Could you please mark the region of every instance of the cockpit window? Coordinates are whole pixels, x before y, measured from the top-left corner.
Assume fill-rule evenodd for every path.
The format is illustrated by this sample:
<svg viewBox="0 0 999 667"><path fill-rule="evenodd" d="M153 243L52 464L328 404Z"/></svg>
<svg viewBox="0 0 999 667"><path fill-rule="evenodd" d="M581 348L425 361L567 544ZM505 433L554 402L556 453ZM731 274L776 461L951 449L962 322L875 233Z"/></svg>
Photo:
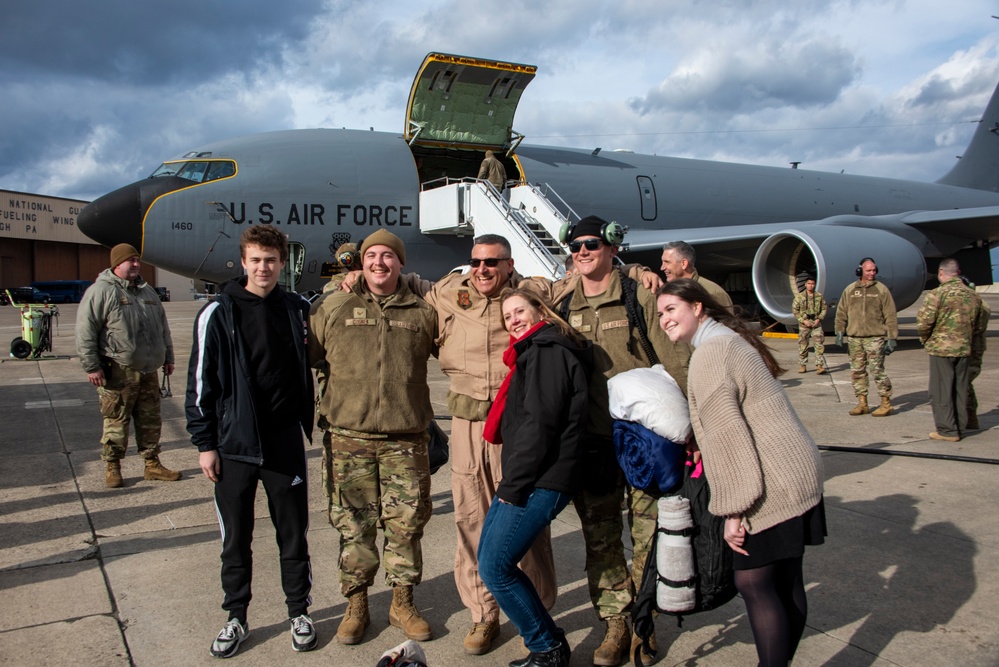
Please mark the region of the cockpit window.
<svg viewBox="0 0 999 667"><path fill-rule="evenodd" d="M197 161L176 161L163 163L151 174L151 178L166 176L175 176L199 183L230 177L236 173L236 167L234 162L227 160L199 160Z"/></svg>

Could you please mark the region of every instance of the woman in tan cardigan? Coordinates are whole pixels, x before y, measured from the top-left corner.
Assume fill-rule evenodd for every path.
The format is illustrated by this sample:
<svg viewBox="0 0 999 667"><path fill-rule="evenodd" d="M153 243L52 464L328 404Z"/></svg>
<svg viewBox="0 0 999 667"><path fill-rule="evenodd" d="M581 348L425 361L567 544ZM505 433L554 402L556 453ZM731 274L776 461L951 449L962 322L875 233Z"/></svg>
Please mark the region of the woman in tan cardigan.
<svg viewBox="0 0 999 667"><path fill-rule="evenodd" d="M823 543L826 534L822 490L822 468L818 449L796 414L777 377L783 370L761 339L740 319L728 313L696 281L681 279L666 284L658 291L657 308L660 325L670 339L691 344L694 348L689 367L688 394L693 430L711 489L710 512L726 518L724 537L734 553L735 584L745 602L761 666L789 665L805 626L807 606L802 573L803 546Z"/></svg>

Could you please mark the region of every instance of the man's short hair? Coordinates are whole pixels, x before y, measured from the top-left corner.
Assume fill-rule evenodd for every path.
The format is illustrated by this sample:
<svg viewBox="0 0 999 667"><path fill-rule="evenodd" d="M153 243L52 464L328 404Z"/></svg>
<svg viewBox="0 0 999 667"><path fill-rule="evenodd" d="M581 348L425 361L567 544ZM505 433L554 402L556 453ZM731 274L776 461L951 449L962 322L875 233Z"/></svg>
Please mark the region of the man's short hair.
<svg viewBox="0 0 999 667"><path fill-rule="evenodd" d="M502 246L508 255L512 255L512 248L508 240L503 236L495 234L484 234L473 239L473 245L498 245Z"/></svg>
<svg viewBox="0 0 999 667"><path fill-rule="evenodd" d="M251 245L278 250L281 262L286 262L289 255L287 238L283 233L269 225L260 224L249 226L240 236L240 246L241 258L245 258L245 251L247 246Z"/></svg>
<svg viewBox="0 0 999 667"><path fill-rule="evenodd" d="M960 269L958 261L953 258L944 258L939 265L939 270L948 275L956 275L960 274Z"/></svg>
<svg viewBox="0 0 999 667"><path fill-rule="evenodd" d="M691 267L695 267L695 262L696 254L694 248L688 243L681 241L666 242L663 247L663 251L670 250L674 250L682 259L686 259Z"/></svg>

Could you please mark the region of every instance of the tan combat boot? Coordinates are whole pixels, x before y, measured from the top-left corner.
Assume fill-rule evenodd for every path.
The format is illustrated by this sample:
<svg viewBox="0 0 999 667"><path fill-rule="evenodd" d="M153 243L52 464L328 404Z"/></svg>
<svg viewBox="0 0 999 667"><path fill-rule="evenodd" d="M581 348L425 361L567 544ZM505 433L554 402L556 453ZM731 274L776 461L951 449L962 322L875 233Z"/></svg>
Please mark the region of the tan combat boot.
<svg viewBox="0 0 999 667"><path fill-rule="evenodd" d="M826 374L827 371L826 371L825 367L820 365L821 366L817 366L816 373L817 375L821 375Z"/></svg>
<svg viewBox="0 0 999 667"><path fill-rule="evenodd" d="M882 397L880 406L870 413L875 417L881 417L891 415L893 408L889 397Z"/></svg>
<svg viewBox="0 0 999 667"><path fill-rule="evenodd" d="M806 365L800 365L798 372L799 373L806 373L807 371Z"/></svg>
<svg viewBox="0 0 999 667"><path fill-rule="evenodd" d="M348 596L348 605L337 631L336 637L341 644L352 645L360 643L363 638L364 632L370 623L368 604L367 590L363 589Z"/></svg>
<svg viewBox="0 0 999 667"><path fill-rule="evenodd" d="M498 636L500 627L497 620L474 623L471 629L465 638L463 643L465 652L470 655L481 655L487 653L491 648L493 640Z"/></svg>
<svg viewBox="0 0 999 667"><path fill-rule="evenodd" d="M106 461L106 486L109 488L119 488L123 486L123 480L120 467L120 461Z"/></svg>
<svg viewBox="0 0 999 667"><path fill-rule="evenodd" d="M626 653L630 646L630 635L625 618L615 617L607 620L607 629L602 644L594 651L592 665L610 667L618 665L627 657Z"/></svg>
<svg viewBox="0 0 999 667"><path fill-rule="evenodd" d="M421 615L413 602L413 586L394 586L393 591L393 598L389 612L389 620L391 625L401 628L407 638L416 641L424 641L432 639L432 631L426 620Z"/></svg>
<svg viewBox="0 0 999 667"><path fill-rule="evenodd" d="M179 471L174 471L163 467L158 458L154 456L145 460L144 480L167 481L176 481L180 479L183 474Z"/></svg>
<svg viewBox="0 0 999 667"><path fill-rule="evenodd" d="M644 664L651 664L657 654L657 642L655 632L649 638L649 651L641 649L641 654ZM632 634L630 654L627 659L631 660L635 656L636 652L642 645L642 639L636 634Z"/></svg>
<svg viewBox="0 0 999 667"><path fill-rule="evenodd" d="M849 415L854 416L864 415L870 413L867 401L867 395L858 395L858 403L849 413Z"/></svg>

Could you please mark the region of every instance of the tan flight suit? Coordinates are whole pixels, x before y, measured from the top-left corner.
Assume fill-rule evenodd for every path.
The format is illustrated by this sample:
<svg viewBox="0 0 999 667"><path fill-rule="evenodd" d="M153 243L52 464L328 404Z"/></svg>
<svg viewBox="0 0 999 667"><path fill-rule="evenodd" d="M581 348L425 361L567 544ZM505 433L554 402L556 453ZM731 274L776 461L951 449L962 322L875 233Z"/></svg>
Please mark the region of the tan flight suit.
<svg viewBox="0 0 999 667"><path fill-rule="evenodd" d="M456 534L455 581L462 603L471 611L473 623L499 621L499 607L479 577L477 551L483 523L502 476L501 461L502 446L489 443L482 439L483 428L492 401L509 370L501 358L511 339L503 326L500 296L483 297L472 284L473 275L450 274L433 285L425 281L420 285L425 298L437 311L440 333L438 340L441 370L451 378L448 405L452 418L450 456ZM557 589L554 559L547 528L537 539L519 565L531 580L546 608L551 609L556 599ZM508 286L529 288L551 301L553 285L543 278L524 278L514 271L508 282Z"/></svg>

